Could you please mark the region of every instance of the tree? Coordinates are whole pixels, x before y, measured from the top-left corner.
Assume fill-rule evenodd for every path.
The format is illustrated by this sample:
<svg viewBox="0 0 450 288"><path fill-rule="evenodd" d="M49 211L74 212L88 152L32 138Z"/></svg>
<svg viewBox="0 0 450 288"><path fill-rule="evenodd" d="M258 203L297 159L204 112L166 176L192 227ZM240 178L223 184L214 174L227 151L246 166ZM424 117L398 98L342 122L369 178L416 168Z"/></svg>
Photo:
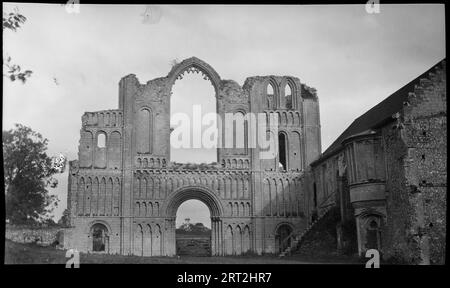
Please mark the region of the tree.
<svg viewBox="0 0 450 288"><path fill-rule="evenodd" d="M4 58L3 65L3 71L4 69L3 75L7 77L12 81L19 80L23 83L30 77L33 72L31 70L27 70L23 71L20 65L15 64L11 63L11 57L7 55L6 62ZM3 31L6 29L12 30L14 32L24 24L27 18L20 13L16 7L13 12L8 12L10 13L4 12L3 15Z"/></svg>
<svg viewBox="0 0 450 288"><path fill-rule="evenodd" d="M4 12L3 15L3 29L9 29L15 32L26 20L26 17L20 14L19 13L17 8L12 12L8 13Z"/></svg>
<svg viewBox="0 0 450 288"><path fill-rule="evenodd" d="M58 226L59 225L63 227L70 227L70 214L68 209L66 208L64 211L62 216L58 222Z"/></svg>
<svg viewBox="0 0 450 288"><path fill-rule="evenodd" d="M6 219L12 224L34 224L38 222L42 223L51 218L49 214L53 211L59 201L55 195L49 195L47 188L49 186L52 188L56 187L58 183L56 179L51 176L65 171L66 159L62 154L58 157L49 157L46 153L48 140L42 137L42 135L34 131L30 128L19 124L15 124L15 128L2 132L4 165L4 175L6 199Z"/></svg>

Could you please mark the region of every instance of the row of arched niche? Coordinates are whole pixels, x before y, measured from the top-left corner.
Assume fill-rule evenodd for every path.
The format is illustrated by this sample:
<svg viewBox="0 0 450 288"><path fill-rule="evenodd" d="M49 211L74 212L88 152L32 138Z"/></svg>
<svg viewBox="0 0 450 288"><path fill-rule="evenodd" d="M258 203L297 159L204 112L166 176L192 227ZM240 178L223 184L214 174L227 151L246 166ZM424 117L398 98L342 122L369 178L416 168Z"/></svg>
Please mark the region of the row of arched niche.
<svg viewBox="0 0 450 288"><path fill-rule="evenodd" d="M302 198L301 184L299 180L295 179L293 180L285 179L265 179L263 182L263 209L262 214L266 216L289 217L298 217L303 215L303 210L304 210Z"/></svg>
<svg viewBox="0 0 450 288"><path fill-rule="evenodd" d="M236 217L247 217L251 216L251 206L250 202L228 202L228 212L229 216Z"/></svg>
<svg viewBox="0 0 450 288"><path fill-rule="evenodd" d="M82 168L88 168L90 167L99 168L120 169L121 165L121 157L122 153L121 149L122 145L121 133L116 130L112 131L96 130L91 131L87 130L86 131L82 131L80 143L79 166Z"/></svg>
<svg viewBox="0 0 450 288"><path fill-rule="evenodd" d="M180 187L187 186L199 185L210 188L212 192L214 190L221 199L249 199L250 195L249 178L236 176L237 177L203 177L199 178L187 177L181 177L175 174L171 177L167 176L160 177L150 176L136 176L134 180L134 187L133 191L135 200L142 199L165 199L171 192Z"/></svg>
<svg viewBox="0 0 450 288"><path fill-rule="evenodd" d="M121 185L120 179L117 177L79 177L78 182L75 178L74 184L77 186L72 188L74 188L72 193L76 193L75 197L76 201L76 211L78 216L119 216Z"/></svg>
<svg viewBox="0 0 450 288"><path fill-rule="evenodd" d="M139 256L163 256L163 237L161 228L159 224L149 223L135 223L134 225L133 254ZM225 255L241 255L251 250L251 231L248 225L242 227L239 225L229 225L225 228L223 241ZM104 252L109 253L110 235L111 233L105 225L100 223L95 223L90 230L92 252Z"/></svg>
<svg viewBox="0 0 450 288"><path fill-rule="evenodd" d="M103 127L122 127L122 111L120 110L109 110L111 111L90 112L86 112L84 116L83 117L83 121L84 119L86 125L89 125Z"/></svg>
<svg viewBox="0 0 450 288"><path fill-rule="evenodd" d="M284 89L280 89L276 82L271 80L268 84L266 90L266 97L265 108L269 110L284 109L296 109L296 103L295 99L296 92L294 88L296 86L289 81L285 84Z"/></svg>
<svg viewBox="0 0 450 288"><path fill-rule="evenodd" d="M144 223L135 224L134 236L134 240L133 244L134 248L133 250L133 254L139 256L159 256L163 255L163 249L162 240L163 242L161 227L157 224Z"/></svg>
<svg viewBox="0 0 450 288"><path fill-rule="evenodd" d="M240 255L249 252L251 249L251 231L248 225L241 227L241 225L237 225L233 227L232 225L228 225L225 229L224 234L224 248L225 255Z"/></svg>

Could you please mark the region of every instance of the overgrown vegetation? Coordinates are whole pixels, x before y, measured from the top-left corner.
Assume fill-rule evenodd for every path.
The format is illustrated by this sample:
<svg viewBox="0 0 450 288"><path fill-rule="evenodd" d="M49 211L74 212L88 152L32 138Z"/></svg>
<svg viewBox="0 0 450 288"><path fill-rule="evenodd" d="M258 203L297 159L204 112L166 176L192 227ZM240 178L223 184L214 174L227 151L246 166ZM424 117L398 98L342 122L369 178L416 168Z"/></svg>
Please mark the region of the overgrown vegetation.
<svg viewBox="0 0 450 288"><path fill-rule="evenodd" d="M170 64L172 68L179 64L181 62L177 59L179 58L176 58L172 60L171 59Z"/></svg>
<svg viewBox="0 0 450 288"><path fill-rule="evenodd" d="M70 227L70 217L69 210L66 208L63 212L62 217L60 219L57 224L62 227Z"/></svg>
<svg viewBox="0 0 450 288"><path fill-rule="evenodd" d="M210 236L211 234L211 229L210 229L202 224L204 223L198 223L194 224L190 223L183 223L180 227L176 229L176 234L178 235L182 235L203 236Z"/></svg>
<svg viewBox="0 0 450 288"><path fill-rule="evenodd" d="M193 163L185 163L171 162L171 168L176 169L196 170L215 170L219 168L218 164L216 162L208 163L199 163L201 164Z"/></svg>
<svg viewBox="0 0 450 288"><path fill-rule="evenodd" d="M4 178L6 203L6 221L10 224L26 224L30 225L43 224L50 226L56 224L52 219L51 212L57 207L58 201L57 196L48 194L48 188L54 188L58 185L58 181L53 177L55 174L64 172L66 164L65 157L49 157L46 152L48 141L41 134L34 131L30 128L16 123L14 130L2 131L3 149Z"/></svg>
<svg viewBox="0 0 450 288"><path fill-rule="evenodd" d="M410 261L407 260L402 253L398 252L395 253L390 257L384 260L382 258L382 263L386 264L397 265L407 265L411 264ZM417 264L419 263L415 263L413 264Z"/></svg>
<svg viewBox="0 0 450 288"><path fill-rule="evenodd" d="M332 208L324 218L320 219L310 231L305 235L303 239L299 244L299 249L293 253L295 254L309 256L313 255L332 254L337 254L337 244L336 225L340 220L339 209Z"/></svg>

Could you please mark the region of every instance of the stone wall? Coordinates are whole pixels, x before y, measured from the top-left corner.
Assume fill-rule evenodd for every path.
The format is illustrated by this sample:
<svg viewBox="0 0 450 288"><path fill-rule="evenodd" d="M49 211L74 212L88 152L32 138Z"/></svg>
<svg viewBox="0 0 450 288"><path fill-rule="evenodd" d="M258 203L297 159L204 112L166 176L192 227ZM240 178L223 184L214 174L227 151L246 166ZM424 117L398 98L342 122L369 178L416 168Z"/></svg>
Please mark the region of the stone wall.
<svg viewBox="0 0 450 288"><path fill-rule="evenodd" d="M420 263L443 264L445 255L447 170L446 161L447 157L446 86L446 66L444 61L424 78L420 80L420 84L409 94L408 101L404 103L404 108L398 116L396 124L384 128L384 136L388 161L387 166L389 178L387 185L389 191L388 202L388 224L386 228L386 243L385 256L401 260L410 263Z"/></svg>
<svg viewBox="0 0 450 288"><path fill-rule="evenodd" d="M71 162L69 180L68 202L73 228L68 245L87 252L92 246L91 225L101 224L107 227L109 238L108 253L147 255L175 255L175 233L173 219L177 208L184 201L192 199L203 201L212 210L213 228L211 247L214 255L237 254L250 249L259 253L266 251L274 253L276 228L279 223L289 222L294 230L304 229L304 196L299 179L308 163L320 154L320 121L318 97L315 89L308 87L295 77L287 76L257 76L247 78L243 86L232 80L221 79L217 72L208 64L194 56L175 65L166 77L159 77L141 84L135 75L130 74L119 81L119 108L83 114L80 134L79 159ZM264 160L258 147L254 148L250 146L249 132L263 124L267 120L249 120L242 124L244 147L225 148L222 144L217 150L217 168L206 171L195 171L174 166L170 159L170 99L173 84L183 77L184 73L201 73L205 79L210 81L215 90L218 114L224 122L226 113L241 115L251 112L278 116L279 132L269 130L282 145L283 156ZM227 143L230 138L224 123L218 123L221 144ZM243 237L245 245L232 247L232 237ZM150 249L147 241L156 237L158 246ZM228 129L234 138L238 134L237 129ZM106 138L105 146L99 139L100 134Z"/></svg>
<svg viewBox="0 0 450 288"><path fill-rule="evenodd" d="M410 105L405 110L405 119L408 136L408 147L413 147L410 156L415 165L412 176L418 183L418 190L422 197L423 213L422 232L428 237L425 249L429 249L429 257L431 264L443 264L445 260L446 222L447 169L447 140L446 85L446 68L445 63L429 76L429 79L421 84L420 90L415 91L415 97L410 101Z"/></svg>
<svg viewBox="0 0 450 288"><path fill-rule="evenodd" d="M64 232L67 228L54 227L56 228L40 228L22 227L18 227L10 225L5 226L5 238L15 242L22 243L35 243L39 245L45 246L56 245L62 245L64 242Z"/></svg>
<svg viewBox="0 0 450 288"><path fill-rule="evenodd" d="M410 200L415 200L408 192L405 174L405 167L406 147L401 140L397 130L394 130L394 124L384 127L383 131L383 135L386 158L387 175L390 176L386 179L387 199L386 197L387 213L387 222L383 230L383 243L385 248L383 250L383 258L391 259L395 261L414 263L420 261L420 249L418 243L412 239L413 235L409 234L408 228L413 226L414 217L413 213L414 209L413 204Z"/></svg>
<svg viewBox="0 0 450 288"><path fill-rule="evenodd" d="M390 97L400 97L401 105L384 119L372 119L372 126L366 125L366 131L356 131L341 142L341 148L320 158L311 164L311 173L304 174L312 184L305 186L306 212L309 221L320 213L322 203L340 206L342 220L351 220L352 216L356 219L359 255L363 255L365 250L375 245L380 251L384 260L396 263L417 264L443 264L445 255L446 225L447 155L446 68L445 59L414 81L412 86L405 86L400 93ZM353 215L345 210L354 210ZM364 125L361 119L357 125Z"/></svg>

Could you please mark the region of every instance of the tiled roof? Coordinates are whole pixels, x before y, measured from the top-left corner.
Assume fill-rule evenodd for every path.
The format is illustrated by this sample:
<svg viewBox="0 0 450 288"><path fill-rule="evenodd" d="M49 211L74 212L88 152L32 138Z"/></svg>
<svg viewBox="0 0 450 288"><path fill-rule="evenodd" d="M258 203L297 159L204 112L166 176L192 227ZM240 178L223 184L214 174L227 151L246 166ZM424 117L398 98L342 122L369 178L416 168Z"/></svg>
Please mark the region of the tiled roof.
<svg viewBox="0 0 450 288"><path fill-rule="evenodd" d="M367 131L392 117L392 115L401 110L405 101L407 101L409 93L414 91L415 85L420 85L420 79L429 77L429 72L434 72L435 68L442 64L446 60L443 59L425 72L398 90L368 111L353 121L351 125L331 144L321 156L321 157L313 162L319 161L332 155L342 147L342 141L351 136Z"/></svg>

